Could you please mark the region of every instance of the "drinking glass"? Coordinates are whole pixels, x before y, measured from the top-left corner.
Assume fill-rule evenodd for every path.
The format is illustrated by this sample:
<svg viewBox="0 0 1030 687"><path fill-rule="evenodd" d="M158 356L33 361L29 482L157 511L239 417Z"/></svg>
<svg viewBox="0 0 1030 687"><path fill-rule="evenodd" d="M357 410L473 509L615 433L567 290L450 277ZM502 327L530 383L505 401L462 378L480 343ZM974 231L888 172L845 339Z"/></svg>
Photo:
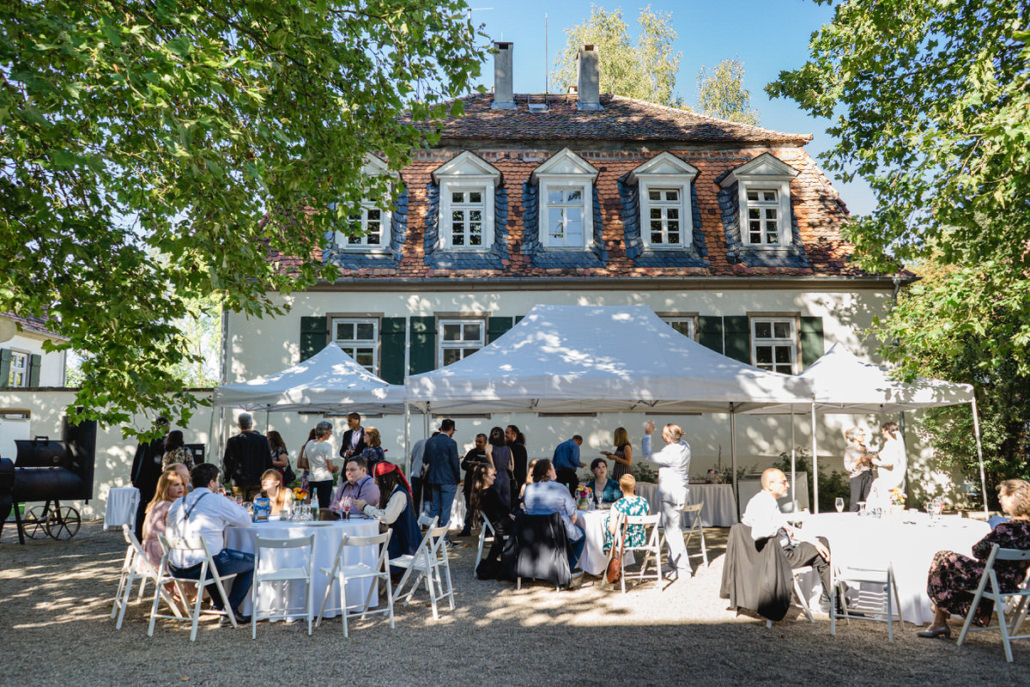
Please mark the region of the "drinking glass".
<svg viewBox="0 0 1030 687"><path fill-rule="evenodd" d="M845 503L843 497L836 497L835 502L835 507L838 513L840 513L843 511Z"/></svg>

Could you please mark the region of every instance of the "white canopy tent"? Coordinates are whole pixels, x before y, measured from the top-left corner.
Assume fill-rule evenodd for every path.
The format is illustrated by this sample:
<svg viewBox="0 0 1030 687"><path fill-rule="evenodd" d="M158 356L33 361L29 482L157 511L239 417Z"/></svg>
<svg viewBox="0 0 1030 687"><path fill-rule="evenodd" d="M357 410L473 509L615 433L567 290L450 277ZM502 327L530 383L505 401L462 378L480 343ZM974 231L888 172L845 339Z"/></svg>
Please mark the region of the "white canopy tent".
<svg viewBox="0 0 1030 687"><path fill-rule="evenodd" d="M898 413L902 411L969 403L972 407L985 513L987 508L984 469L976 404L972 386L919 377L910 384L892 379L887 369L858 359L842 345L837 343L798 377L810 383L813 395L803 405L810 408L812 419L812 438L813 472L818 476L817 445L815 428L816 414ZM747 404L740 411L755 414L793 413L798 404L768 405L763 406ZM814 479L814 509L818 510L818 480Z"/></svg>
<svg viewBox="0 0 1030 687"><path fill-rule="evenodd" d="M813 393L806 380L764 371L719 354L678 333L646 306L577 306L537 305L512 329L476 353L451 365L406 379L407 402L426 413L539 412L626 412L679 413L720 412L731 413L731 456L735 467L733 412L739 404L809 404Z"/></svg>

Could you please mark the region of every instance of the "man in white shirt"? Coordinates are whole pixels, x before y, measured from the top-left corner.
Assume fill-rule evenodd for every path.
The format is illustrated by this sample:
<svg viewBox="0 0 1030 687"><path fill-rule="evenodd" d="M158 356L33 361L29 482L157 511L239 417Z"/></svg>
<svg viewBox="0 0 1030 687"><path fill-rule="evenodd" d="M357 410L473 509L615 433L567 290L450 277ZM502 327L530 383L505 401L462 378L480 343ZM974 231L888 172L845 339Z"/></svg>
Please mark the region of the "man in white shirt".
<svg viewBox="0 0 1030 687"><path fill-rule="evenodd" d="M668 563L672 570L665 575L666 579L677 580L681 574L688 577L692 574L681 528L681 510L687 502L691 453L690 446L683 438L683 431L678 425L668 424L663 428L662 437L667 445L657 453L652 454L651 435L656 427L653 421L647 421L641 447L643 456L659 465L658 497L661 504L661 522L666 540L668 555Z"/></svg>
<svg viewBox="0 0 1030 687"><path fill-rule="evenodd" d="M782 546L787 559L792 569L810 565L815 568L819 575L825 592L828 597L830 588L830 552L824 541L816 540L812 541L806 540L788 523L786 518L779 508L777 500L787 495L789 483L783 472L775 468L769 468L763 472L761 480L762 491L751 498L742 517L742 523L751 527L752 537L755 541L773 538Z"/></svg>
<svg viewBox="0 0 1030 687"><path fill-rule="evenodd" d="M228 595L229 606L239 622L249 622L249 618L244 617L238 612L240 603L245 599L253 583L254 555L224 548L224 530L231 525L246 527L251 525L250 517L244 508L225 496L218 479L219 471L215 464L201 463L190 472L194 490L173 503L167 514L167 537L192 540L202 538L206 541L219 575L235 574ZM173 550L169 558L169 566L173 574L186 578L199 579L204 555L191 551ZM210 590L214 607L222 609L222 601L216 590Z"/></svg>

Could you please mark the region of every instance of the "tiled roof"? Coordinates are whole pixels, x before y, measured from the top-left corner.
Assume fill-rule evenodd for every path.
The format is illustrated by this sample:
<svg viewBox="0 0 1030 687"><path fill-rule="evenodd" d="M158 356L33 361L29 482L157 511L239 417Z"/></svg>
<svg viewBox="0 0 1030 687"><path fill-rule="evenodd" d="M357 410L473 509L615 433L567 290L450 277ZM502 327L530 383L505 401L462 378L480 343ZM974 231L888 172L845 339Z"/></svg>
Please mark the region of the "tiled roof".
<svg viewBox="0 0 1030 687"><path fill-rule="evenodd" d="M603 95L600 99L603 109L598 111L577 111L575 95L548 95L546 112L530 112L528 102L543 103L545 95L515 95L516 110L491 110L493 96L487 93L462 97L466 116L446 118L440 126L445 144L450 139L510 141L611 141L717 143L758 143L803 145L813 139L810 134L785 133L750 125L731 122L676 108L668 107L621 96Z"/></svg>
<svg viewBox="0 0 1030 687"><path fill-rule="evenodd" d="M47 326L48 319L44 318L30 317L18 315L11 312L0 312L0 315L8 318L15 322L23 331L27 331L44 335L54 338L61 338L60 335L48 329Z"/></svg>

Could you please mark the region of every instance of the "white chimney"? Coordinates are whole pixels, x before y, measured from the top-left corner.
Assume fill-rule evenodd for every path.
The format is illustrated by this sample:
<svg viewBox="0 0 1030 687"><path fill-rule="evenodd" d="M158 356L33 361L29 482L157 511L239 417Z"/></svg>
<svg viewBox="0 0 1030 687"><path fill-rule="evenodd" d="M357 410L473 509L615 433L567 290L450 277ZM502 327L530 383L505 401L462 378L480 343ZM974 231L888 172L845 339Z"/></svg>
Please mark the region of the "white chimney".
<svg viewBox="0 0 1030 687"><path fill-rule="evenodd" d="M495 81L494 96L491 109L511 110L516 109L513 93L512 61L513 44L509 42L495 42L497 52L494 59L495 65Z"/></svg>
<svg viewBox="0 0 1030 687"><path fill-rule="evenodd" d="M594 111L603 109L599 101L599 51L597 45L585 44L579 49L578 62L578 93L577 110Z"/></svg>

